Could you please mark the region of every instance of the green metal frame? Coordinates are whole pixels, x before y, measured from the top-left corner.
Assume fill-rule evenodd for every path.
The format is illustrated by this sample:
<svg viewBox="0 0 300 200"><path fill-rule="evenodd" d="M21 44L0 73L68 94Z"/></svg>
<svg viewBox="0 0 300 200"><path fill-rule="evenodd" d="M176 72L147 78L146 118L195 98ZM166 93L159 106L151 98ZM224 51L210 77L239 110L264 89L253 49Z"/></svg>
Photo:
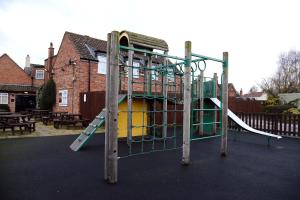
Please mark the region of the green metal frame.
<svg viewBox="0 0 300 200"><path fill-rule="evenodd" d="M145 80L141 81L141 77L137 79L133 78L130 84L132 84L132 89L135 86L140 86L140 88L146 88L145 84L148 84L149 91L143 91L132 94L132 98L142 100L144 109L146 104L152 104L152 109L146 110L141 110L121 111L122 112L139 112L143 114L141 125L132 125L131 130L138 128L142 130L141 136L127 138L128 150L128 154L126 155L120 156L120 158L150 153L177 149L182 147L177 145L178 127L182 127L182 124L176 124L176 117L178 112L183 112L183 110L178 109L178 102L180 97L171 93L180 94L180 89L176 83L177 80L183 77L182 66L185 60L184 58L149 51L125 46L119 45L120 51L132 51L146 57L150 56L156 59L156 60L169 59L175 60L176 63L166 64L161 63L157 64L153 63L150 68L146 65L138 66L124 65L127 69L131 68L140 70L143 74L144 79L147 73L148 75L147 79L148 83L145 82ZM165 124L160 123L157 119L158 115L163 115L164 112L170 113L170 112L174 113L173 123ZM167 110L159 109L157 104L161 104L166 99L171 102L173 102L173 108ZM164 86L162 81L165 76L167 79L175 79L175 83L167 81L165 85L170 91L167 96L164 96L162 92ZM120 78L120 86L124 85L124 81L127 81L128 76L127 72L120 70L123 80ZM167 125L167 135L163 137L162 130ZM146 119L149 123L145 126L144 123ZM143 118L146 113L147 119ZM148 131L148 135L145 134L146 130ZM139 146L136 148L133 146ZM148 120L151 118L152 121Z"/></svg>
<svg viewBox="0 0 300 200"><path fill-rule="evenodd" d="M222 120L221 116L219 121L214 121L210 119L206 118L204 118L203 123L195 122L196 117L195 116L199 112L201 111L209 113L214 112L218 112L220 117L221 115L222 117L222 108L213 108L211 107L215 107L210 104L206 103L204 103L204 107L201 109L195 106L197 102L200 99L194 96L197 96L197 90L200 88L195 87L195 81L199 81L197 78L196 74L199 74L201 69L200 68L200 62L204 62L205 68L203 69L205 72L206 66L206 65L205 61L208 60L222 63L223 64L226 62L220 59L219 59L192 53L192 57L196 57L196 59L192 59L191 63L194 63L195 67L192 67L192 89L191 94L192 92L191 115L191 141L194 141L219 137L223 136L224 133L220 130L220 127L222 127ZM213 126L211 125L215 124L219 125L219 134L211 135L195 136L194 131L195 133L195 129L200 128L200 126L204 126L203 127L204 132L209 132L208 130L208 126ZM215 84L213 79L208 77L204 77L203 85L204 87L204 92L203 98L216 97L216 96L212 95L214 96L207 95L210 93L215 94L215 93L214 89L211 89L213 84ZM220 89L222 86L223 82L221 78L221 82ZM220 91L220 96L221 98L222 94ZM209 86L209 88L206 87ZM223 74L221 77L222 78Z"/></svg>
<svg viewBox="0 0 300 200"><path fill-rule="evenodd" d="M182 147L180 146L176 146L177 140L177 128L182 126L182 124L176 124L176 113L184 111L176 108L179 105L175 103L179 99L176 97L166 97L161 93L163 85L163 83L156 80L162 80L164 76L175 78L175 95L177 91L176 78L183 76L183 67L187 61L183 58L166 54L163 54L146 50L119 45L120 51L132 51L144 56L151 56L155 58L163 58L175 60L175 63L154 65L150 68L147 66L134 66L126 65L127 68L137 69L144 72L144 77L149 71L150 77L146 77L149 79L149 91L143 91L140 93L132 93L132 99L142 99L144 105L151 101L153 105L153 110L143 110L121 111L122 112L142 112L143 114L142 125L138 126L133 126L130 128L142 128L142 133L140 137L130 138L126 140L129 148L128 155L121 156L121 158L149 153L177 149ZM210 104L205 104L203 110L194 105L196 105L198 100L195 96L199 88L195 87L195 82L200 69L200 62L204 62L206 68L205 60L209 60L222 63L224 64L224 61L219 59L192 53L192 56L197 58L191 60L191 63L195 65L192 68L192 87L191 94L192 98L191 109L191 122L190 126L191 130L191 137L190 141L200 140L218 137L224 135L219 130L220 134L210 135L206 135L199 137L193 137L193 132L201 125L202 125L208 129L214 124L222 125L222 120L218 121L214 121L211 119L205 118L204 122L200 124L199 122L195 121L195 116L198 112L203 111L207 113L217 112L222 116L222 109L213 108ZM174 122L170 124L162 124L156 123L156 115L165 112L174 112ZM205 77L204 80L204 85L206 89L204 90L205 98L216 96L207 95L208 93L213 94L215 93L213 86L214 82L211 78ZM155 106L166 98L170 101L174 102L175 109L161 110L157 110ZM170 129L173 129L173 134L163 137L160 133L165 125ZM144 127L144 114L146 113L148 117L152 116L153 122ZM131 81L132 86L139 85L145 88L145 82L141 82L138 78ZM140 148L139 152L133 152L133 144L140 144ZM152 145L151 150L145 150L144 146L151 141ZM129 76L125 72L120 70L120 75L125 79ZM166 144L167 140L173 140L173 144L170 149ZM161 149L156 149L155 146L156 142L163 143ZM146 130L151 130L151 136L145 134ZM122 77L120 80L120 88L122 85ZM173 87L167 83L166 87Z"/></svg>

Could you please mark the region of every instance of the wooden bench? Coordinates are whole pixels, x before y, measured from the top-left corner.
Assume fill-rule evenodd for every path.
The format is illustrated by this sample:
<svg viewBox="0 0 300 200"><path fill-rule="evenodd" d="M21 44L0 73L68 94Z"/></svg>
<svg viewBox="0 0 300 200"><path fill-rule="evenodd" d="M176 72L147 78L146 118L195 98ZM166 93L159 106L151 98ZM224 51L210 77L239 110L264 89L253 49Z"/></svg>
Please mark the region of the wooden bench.
<svg viewBox="0 0 300 200"><path fill-rule="evenodd" d="M30 115L14 114L10 115L2 115L1 118L0 128L5 132L6 129L11 129L13 135L15 134L16 126L20 131L22 135L23 133L23 131L29 131L31 134L31 132L36 130L36 122L32 120L31 121Z"/></svg>
<svg viewBox="0 0 300 200"><path fill-rule="evenodd" d="M24 122L22 123L27 124L27 128L26 131L27 129L30 133L36 130L36 122L34 121L26 121L28 122Z"/></svg>
<svg viewBox="0 0 300 200"><path fill-rule="evenodd" d="M18 123L9 123L8 125L11 129L13 136L15 133L15 127L19 127L19 129L21 133L22 135L23 133L23 129L21 128L24 128L24 132L26 130L28 130L28 126L30 126L26 123L20 122Z"/></svg>
<svg viewBox="0 0 300 200"><path fill-rule="evenodd" d="M49 116L43 116L42 118L42 122L44 125L48 125L48 123L52 121L52 118Z"/></svg>
<svg viewBox="0 0 300 200"><path fill-rule="evenodd" d="M82 128L86 127L88 122L88 120L82 119L73 119L75 120L71 120L67 121L68 125L68 127L74 126L72 127L74 127L78 124L80 124Z"/></svg>
<svg viewBox="0 0 300 200"><path fill-rule="evenodd" d="M88 120L82 119L80 118L82 117L77 118L71 117L67 117L69 116L66 115L62 116L63 117L53 119L53 122L54 128L59 128L63 126L61 125L67 125L68 129L70 127L74 127L78 124L80 124L82 128L86 126L87 126L88 122Z"/></svg>

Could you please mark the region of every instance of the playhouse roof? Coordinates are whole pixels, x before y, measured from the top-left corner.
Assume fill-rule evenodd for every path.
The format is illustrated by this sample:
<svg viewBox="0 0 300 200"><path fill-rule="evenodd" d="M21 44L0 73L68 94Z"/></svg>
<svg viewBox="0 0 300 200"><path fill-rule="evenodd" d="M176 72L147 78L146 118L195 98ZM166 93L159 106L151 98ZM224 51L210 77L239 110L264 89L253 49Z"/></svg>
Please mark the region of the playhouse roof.
<svg viewBox="0 0 300 200"><path fill-rule="evenodd" d="M130 45L131 44L139 46L154 49L162 50L164 51L168 51L168 44L164 40L148 36L132 32L124 30L125 31L121 31L120 36L120 40L122 37L126 37Z"/></svg>

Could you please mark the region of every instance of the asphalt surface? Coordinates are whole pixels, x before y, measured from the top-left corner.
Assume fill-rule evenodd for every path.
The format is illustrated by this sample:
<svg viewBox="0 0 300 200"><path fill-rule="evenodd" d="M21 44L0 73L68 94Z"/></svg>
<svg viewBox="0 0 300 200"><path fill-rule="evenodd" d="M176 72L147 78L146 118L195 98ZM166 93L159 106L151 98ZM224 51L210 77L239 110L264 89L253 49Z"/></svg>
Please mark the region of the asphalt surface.
<svg viewBox="0 0 300 200"><path fill-rule="evenodd" d="M15 199L22 200L69 200L136 199L142 200L153 199L207 199L214 199L231 200L235 199L250 200L256 199L269 200L300 200L300 139L292 139L272 140L269 147L265 137L247 134L238 135L235 141L231 133L228 144L229 154L225 159L219 156L220 138L191 142L191 163L188 167L180 165L181 155L181 149L164 152L160 152L119 159L119 182L115 184L108 184L103 179L104 137L97 133L80 152L73 152L68 147L77 136L66 136L31 138L0 140L0 200L7 200ZM121 144L119 150L124 150L125 146Z"/></svg>

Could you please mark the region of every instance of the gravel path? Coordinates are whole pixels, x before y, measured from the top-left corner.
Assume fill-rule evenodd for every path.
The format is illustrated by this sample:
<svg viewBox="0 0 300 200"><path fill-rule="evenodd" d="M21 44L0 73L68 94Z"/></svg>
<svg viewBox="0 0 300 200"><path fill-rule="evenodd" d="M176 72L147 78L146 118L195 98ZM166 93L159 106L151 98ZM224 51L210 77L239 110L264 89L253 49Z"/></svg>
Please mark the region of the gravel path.
<svg viewBox="0 0 300 200"><path fill-rule="evenodd" d="M68 135L74 135L79 134L85 129L83 129L80 127L71 128L67 129L67 127L65 127L58 129L56 129L52 126L54 125L45 125L41 122L37 122L36 125L36 131L31 133L24 131L22 135L21 132L19 130L15 131L15 135L12 135L12 132L7 129L4 133L1 129L0 132L0 139L15 138L37 137L45 136L49 136ZM104 128L100 128L96 131L99 132L104 132Z"/></svg>

